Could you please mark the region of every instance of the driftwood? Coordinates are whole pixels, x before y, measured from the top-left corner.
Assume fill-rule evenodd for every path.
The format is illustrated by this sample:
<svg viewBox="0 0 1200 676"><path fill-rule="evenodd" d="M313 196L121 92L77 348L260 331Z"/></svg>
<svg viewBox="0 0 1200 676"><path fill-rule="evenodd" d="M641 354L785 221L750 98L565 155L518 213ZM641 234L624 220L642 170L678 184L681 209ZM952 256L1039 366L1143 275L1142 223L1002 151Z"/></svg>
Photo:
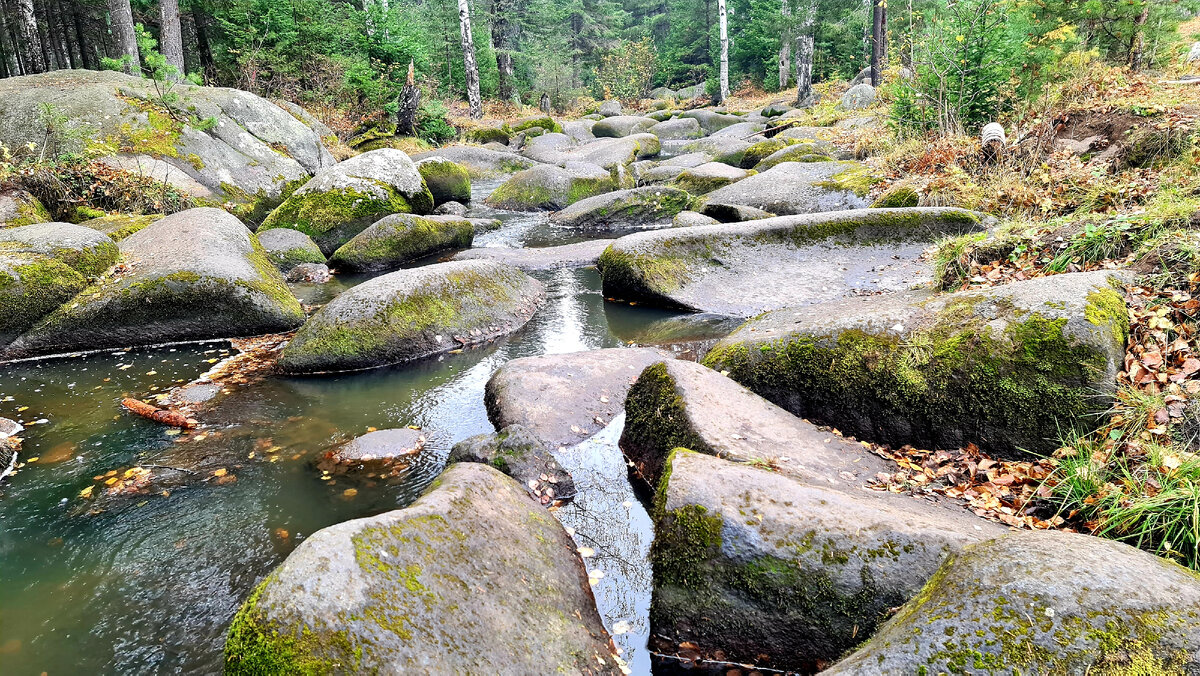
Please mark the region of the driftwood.
<svg viewBox="0 0 1200 676"><path fill-rule="evenodd" d="M182 413L157 407L134 398L126 398L121 402L124 408L135 414L162 424L183 429L194 429L198 424L196 420L188 418Z"/></svg>
<svg viewBox="0 0 1200 676"><path fill-rule="evenodd" d="M742 140L748 140L756 136L762 136L767 139L771 138L785 130L795 126L798 126L799 122L798 120L791 120L783 124L765 129L761 131L755 132L742 138Z"/></svg>

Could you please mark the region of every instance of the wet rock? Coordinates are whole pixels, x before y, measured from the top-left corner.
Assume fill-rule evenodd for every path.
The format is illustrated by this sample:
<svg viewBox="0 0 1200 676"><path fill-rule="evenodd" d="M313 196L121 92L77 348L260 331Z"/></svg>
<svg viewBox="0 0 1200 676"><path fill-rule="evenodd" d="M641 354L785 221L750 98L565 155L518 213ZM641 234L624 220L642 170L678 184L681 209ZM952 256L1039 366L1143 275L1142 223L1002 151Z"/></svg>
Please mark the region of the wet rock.
<svg viewBox="0 0 1200 676"><path fill-rule="evenodd" d="M626 137L638 133L644 132L657 124L653 119L637 116L629 116L620 115L608 117L603 120L595 122L591 130L594 136L601 138L607 137L614 138Z"/></svg>
<svg viewBox="0 0 1200 676"><path fill-rule="evenodd" d="M603 428L621 411L629 388L647 365L673 357L664 351L652 348L615 348L572 353L523 358L510 361L493 374L484 391L489 419L498 430L516 424L522 425L547 446L571 446Z"/></svg>
<svg viewBox="0 0 1200 676"><path fill-rule="evenodd" d="M647 130L661 139L670 140L695 139L705 135L699 124L694 118L677 118L660 121Z"/></svg>
<svg viewBox="0 0 1200 676"><path fill-rule="evenodd" d="M386 215L398 213L430 213L434 206L433 199L414 163L402 151L385 148L361 154L320 172L295 192L265 220L259 230L263 231L278 227L288 227L309 235L326 254L331 253L365 228Z"/></svg>
<svg viewBox="0 0 1200 676"><path fill-rule="evenodd" d="M472 224L476 235L498 229L504 224L499 219L489 218L481 218L467 217L466 220ZM434 220L455 218L459 217L443 216L430 216Z"/></svg>
<svg viewBox="0 0 1200 676"><path fill-rule="evenodd" d="M877 96L875 88L869 84L861 83L852 87L843 95L840 106L843 110L862 110L870 107L875 103Z"/></svg>
<svg viewBox="0 0 1200 676"><path fill-rule="evenodd" d="M6 345L31 328L41 319L72 299L87 286L86 278L60 261L42 255L23 253L7 253L0 249L0 346Z"/></svg>
<svg viewBox="0 0 1200 676"><path fill-rule="evenodd" d="M785 162L759 174L712 192L708 195L707 200L727 204L739 204L782 215L788 215L857 209L869 206L866 197L878 179L868 167L850 162L817 162L811 163Z"/></svg>
<svg viewBox="0 0 1200 676"><path fill-rule="evenodd" d="M388 273L347 290L313 315L285 348L278 363L285 372L301 374L364 369L388 365L485 343L516 330L527 322L546 297L540 283L514 268L488 261L457 261Z"/></svg>
<svg viewBox="0 0 1200 676"><path fill-rule="evenodd" d="M464 202L469 202L471 198L471 182L468 170L464 167L446 159L438 157L432 157L418 161L415 165L433 197L435 206L451 201Z"/></svg>
<svg viewBox="0 0 1200 676"><path fill-rule="evenodd" d="M23 430L22 426L14 421L4 418L0 418L0 480L11 474L16 465L18 454L21 448L21 439L14 436Z"/></svg>
<svg viewBox="0 0 1200 676"><path fill-rule="evenodd" d="M322 454L316 464L317 468L328 475L352 474L356 476L372 478L385 478L396 475L407 468L424 449L426 438L421 430L407 428L378 430L365 434Z"/></svg>
<svg viewBox="0 0 1200 676"><path fill-rule="evenodd" d="M293 267L286 275L286 281L294 283L324 284L332 278L329 267L325 264L309 263L302 263Z"/></svg>
<svg viewBox="0 0 1200 676"><path fill-rule="evenodd" d="M412 155L413 159L418 161L433 157L443 158L466 168L472 180L496 177L514 173L535 166L536 162L512 152L495 150L477 146L455 145Z"/></svg>
<svg viewBox="0 0 1200 676"><path fill-rule="evenodd" d="M467 216L468 208L463 204L456 201L448 201L437 206L433 211L433 215Z"/></svg>
<svg viewBox="0 0 1200 676"><path fill-rule="evenodd" d="M474 238L475 226L465 218L453 217L428 218L406 214L392 214L377 221L336 250L329 258L330 265L340 269L363 271L394 269L402 264L416 260L444 250L469 247Z"/></svg>
<svg viewBox="0 0 1200 676"><path fill-rule="evenodd" d="M74 302L57 309L0 354L8 358L77 350L143 345L174 341L276 333L293 329L305 320L302 308L260 246L238 219L216 208L196 208L173 214L121 241L120 250L128 271L107 275L83 291Z"/></svg>
<svg viewBox="0 0 1200 676"><path fill-rule="evenodd" d="M598 114L606 118L622 115L622 106L619 100L606 100L601 103L598 110Z"/></svg>
<svg viewBox="0 0 1200 676"><path fill-rule="evenodd" d="M448 457L447 463L470 462L487 464L515 479L526 488L534 499L546 505L573 498L576 491L574 482L569 473L560 466L549 450L531 431L520 425L511 425L494 434L482 434L471 437L456 444Z"/></svg>
<svg viewBox="0 0 1200 676"><path fill-rule="evenodd" d="M707 202L702 207L701 214L721 223L737 223L774 217L776 215L754 208L741 205L735 205Z"/></svg>
<svg viewBox="0 0 1200 676"><path fill-rule="evenodd" d="M735 167L739 167L746 150L750 147L751 143L739 138L726 136L703 138L689 143L682 148L685 153L701 152L710 157L711 161L723 163Z"/></svg>
<svg viewBox="0 0 1200 676"><path fill-rule="evenodd" d="M301 264L322 264L326 263L326 258L312 239L300 231L287 228L276 228L259 233L257 238L272 263L282 272L286 274L295 267Z"/></svg>
<svg viewBox="0 0 1200 676"><path fill-rule="evenodd" d="M644 228L666 225L674 215L687 208L692 202L692 196L681 190L665 187L643 187L611 192L578 201L552 216L551 223L559 227L587 230L604 230Z"/></svg>
<svg viewBox="0 0 1200 676"><path fill-rule="evenodd" d="M752 172L722 163L716 162L710 162L683 171L674 179L673 185L689 193L696 195L702 195L732 184L751 176Z"/></svg>
<svg viewBox="0 0 1200 676"><path fill-rule="evenodd" d="M393 673L619 673L610 639L601 622L576 546L554 517L536 505L514 480L483 464L461 463L450 466L431 490L407 508L333 525L310 536L251 595L233 620L225 647L226 674L290 673L307 670Z"/></svg>
<svg viewBox="0 0 1200 676"><path fill-rule="evenodd" d="M683 112L678 116L681 118L688 118L696 120L707 134L711 134L727 127L744 122L741 117L731 115L718 113L705 109L697 109Z"/></svg>
<svg viewBox="0 0 1200 676"><path fill-rule="evenodd" d="M712 350L704 361L796 415L828 422L849 434L898 446L908 443L925 448L956 448L973 442L990 455L1009 458L1055 450L1064 431L1088 426L1110 406L1116 375L1123 365L1128 320L1123 293L1112 287L1122 279L1106 271L1058 275L1003 286L931 297L923 291L854 298L767 313L746 323Z"/></svg>
<svg viewBox="0 0 1200 676"><path fill-rule="evenodd" d="M688 227L700 225L710 225L719 223L717 219L692 211L681 211L673 218L672 225L675 227Z"/></svg>
<svg viewBox="0 0 1200 676"><path fill-rule="evenodd" d="M466 260L479 259L493 261L524 270L545 270L565 268L577 268L594 266L602 252L616 240L610 239L599 239L559 246L531 248L484 247L465 250L455 255L453 260Z"/></svg>
<svg viewBox="0 0 1200 676"><path fill-rule="evenodd" d="M93 229L67 223L54 222L7 228L0 231L0 252L41 254L58 260L86 277L100 276L116 262L119 254L117 246L108 236Z"/></svg>
<svg viewBox="0 0 1200 676"><path fill-rule="evenodd" d="M178 107L202 120L213 116L217 124L204 132L183 123L162 106L154 81L110 71L64 70L20 78L10 78L0 84L0 141L11 148L45 141L45 125L40 120L42 106L51 105L68 118L67 128L88 133L67 136L62 152L79 152L86 141L101 141L113 148L136 146L140 154L119 153L101 158L101 162L160 178L196 197L253 206L276 204L290 187L335 163L318 134L281 107L248 92L231 89L194 86L186 82L177 83L172 91L179 97Z"/></svg>
<svg viewBox="0 0 1200 676"><path fill-rule="evenodd" d="M31 193L20 189L10 189L0 191L0 229L12 227L17 227L39 223L50 222L52 217L42 204Z"/></svg>
<svg viewBox="0 0 1200 676"><path fill-rule="evenodd" d="M81 222L80 226L89 228L108 235L113 241L118 242L163 218L163 214L130 215L126 213L95 218Z"/></svg>
<svg viewBox="0 0 1200 676"><path fill-rule="evenodd" d="M931 242L948 236L982 229L978 215L959 209L863 210L771 218L747 222L635 233L618 239L600 258L605 296L682 309L748 317L769 309L808 304L853 294L905 289L929 279L929 264L917 260Z"/></svg>
<svg viewBox="0 0 1200 676"><path fill-rule="evenodd" d="M15 436L20 433L24 429L22 425L10 419L0 417L0 437L10 437Z"/></svg>
<svg viewBox="0 0 1200 676"><path fill-rule="evenodd" d="M608 171L594 164L579 162L568 162L565 167L541 165L519 172L495 189L485 200L488 205L496 208L520 211L560 210L582 199L614 190L617 186L613 177Z"/></svg>
<svg viewBox="0 0 1200 676"><path fill-rule="evenodd" d="M1200 605L1200 583L1193 572L1125 544L1081 534L1018 531L965 548L942 566L937 575L860 649L825 673L833 674L952 673L973 669L990 673L1127 673L1184 674L1200 670L1200 623L1196 610Z"/></svg>

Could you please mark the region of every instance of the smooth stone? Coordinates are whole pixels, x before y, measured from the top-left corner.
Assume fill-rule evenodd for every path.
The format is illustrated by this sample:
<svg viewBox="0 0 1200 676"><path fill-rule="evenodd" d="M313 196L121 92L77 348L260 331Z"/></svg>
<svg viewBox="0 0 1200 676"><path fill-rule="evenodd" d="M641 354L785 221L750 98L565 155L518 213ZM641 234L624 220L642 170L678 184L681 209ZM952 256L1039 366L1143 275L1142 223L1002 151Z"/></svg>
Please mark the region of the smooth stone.
<svg viewBox="0 0 1200 676"><path fill-rule="evenodd" d="M0 192L0 229L49 222L53 219L47 209L29 192L21 189L11 188Z"/></svg>
<svg viewBox="0 0 1200 676"><path fill-rule="evenodd" d="M674 140L693 139L702 137L704 133L697 120L690 118L676 118L658 122L649 128L649 132L664 140Z"/></svg>
<svg viewBox="0 0 1200 676"><path fill-rule="evenodd" d="M669 187L642 187L611 192L578 201L551 216L551 224L558 227L595 231L599 230L606 231L656 227L666 226L676 214L690 206L693 198L687 192Z"/></svg>
<svg viewBox="0 0 1200 676"><path fill-rule="evenodd" d="M317 264L324 264L327 260L316 244L306 235L299 231L286 228L278 228L261 232L257 238L270 260L281 272L286 273L296 266L304 263Z"/></svg>
<svg viewBox="0 0 1200 676"><path fill-rule="evenodd" d="M595 121L593 120L582 119L580 120L562 122L563 133L578 143L582 143L592 141L596 138L592 131Z"/></svg>
<svg viewBox="0 0 1200 676"><path fill-rule="evenodd" d="M133 215L127 214L116 214L90 219L79 223L80 226L89 228L108 235L114 242L118 242L163 218L162 214Z"/></svg>
<svg viewBox="0 0 1200 676"><path fill-rule="evenodd" d="M397 475L409 466L425 447L426 437L422 430L408 428L377 430L356 438L322 454L315 464L320 471L330 474L343 474L370 475L374 478L384 478Z"/></svg>
<svg viewBox="0 0 1200 676"><path fill-rule="evenodd" d="M689 227L701 225L708 225L717 224L721 222L713 218L694 211L681 211L673 218L672 225L675 227Z"/></svg>
<svg viewBox="0 0 1200 676"><path fill-rule="evenodd" d="M337 268L358 271L372 271L393 269L401 265L445 250L470 247L475 234L475 226L465 218L450 216L429 218L405 214L392 214L377 221L336 250L329 258L329 264Z"/></svg>
<svg viewBox="0 0 1200 676"><path fill-rule="evenodd" d="M435 205L440 205L450 201L463 202L469 202L471 198L471 180L468 170L463 166L441 157L430 157L416 162L417 169L427 186L433 198Z"/></svg>
<svg viewBox="0 0 1200 676"><path fill-rule="evenodd" d="M536 162L505 149L497 150L479 146L453 145L416 154L411 157L418 161L433 157L445 159L465 167L472 180L498 177L517 172L535 166Z"/></svg>
<svg viewBox="0 0 1200 676"><path fill-rule="evenodd" d="M560 246L528 248L488 247L468 249L455 255L453 260L471 260L475 259L490 260L527 271L590 267L596 265L598 258L615 239L597 239Z"/></svg>
<svg viewBox="0 0 1200 676"><path fill-rule="evenodd" d="M577 490L572 477L555 459L551 451L528 429L519 424L506 427L496 433L476 435L453 445L447 463L468 462L482 463L491 466L516 480L529 491L531 497L547 506L573 498Z"/></svg>
<svg viewBox="0 0 1200 676"><path fill-rule="evenodd" d="M326 264L308 263L302 263L293 267L286 275L286 281L293 283L323 284L331 280L332 276L329 268Z"/></svg>
<svg viewBox="0 0 1200 676"><path fill-rule="evenodd" d="M486 204L495 208L519 211L560 210L579 200L610 191L618 187L610 172L594 164L572 161L561 167L544 164L519 172L495 189L485 200Z"/></svg>
<svg viewBox="0 0 1200 676"><path fill-rule="evenodd" d="M672 185L693 195L702 195L733 184L751 176L752 172L722 163L716 162L710 162L694 167L685 169L673 180Z"/></svg>
<svg viewBox="0 0 1200 676"><path fill-rule="evenodd" d="M621 115L623 109L620 101L616 100L606 100L601 103L598 109L598 114L606 118Z"/></svg>
<svg viewBox="0 0 1200 676"><path fill-rule="evenodd" d="M788 215L859 209L869 206L866 197L877 180L868 168L856 163L828 162L803 163L785 162L768 170L712 192L706 197L709 201L747 206L782 215Z"/></svg>
<svg viewBox="0 0 1200 676"><path fill-rule="evenodd" d="M625 137L646 131L657 124L655 120L639 116L631 116L619 115L617 116L607 117L603 120L595 122L591 130L592 134L598 138L608 137L613 138Z"/></svg>
<svg viewBox="0 0 1200 676"><path fill-rule="evenodd" d="M689 118L697 120L697 121L707 134L711 134L727 127L744 122L741 117L733 115L723 114L704 109L687 110L679 114L679 118Z"/></svg>
<svg viewBox="0 0 1200 676"><path fill-rule="evenodd" d="M118 260L119 252L116 243L106 235L90 228L67 223L50 222L0 229L0 252L12 254L17 253L28 253L44 255L58 260L86 277L94 277L103 274Z"/></svg>
<svg viewBox="0 0 1200 676"><path fill-rule="evenodd" d="M465 217L469 210L465 205L457 201L448 201L437 206L433 211L433 215L444 215Z"/></svg>
<svg viewBox="0 0 1200 676"><path fill-rule="evenodd" d="M875 88L869 84L861 83L851 87L843 96L839 107L845 110L862 110L868 108L875 103L877 96Z"/></svg>
<svg viewBox="0 0 1200 676"><path fill-rule="evenodd" d="M60 261L46 256L26 253L7 253L0 249L0 347L5 346L37 324L41 319L72 299L87 286L86 278Z"/></svg>

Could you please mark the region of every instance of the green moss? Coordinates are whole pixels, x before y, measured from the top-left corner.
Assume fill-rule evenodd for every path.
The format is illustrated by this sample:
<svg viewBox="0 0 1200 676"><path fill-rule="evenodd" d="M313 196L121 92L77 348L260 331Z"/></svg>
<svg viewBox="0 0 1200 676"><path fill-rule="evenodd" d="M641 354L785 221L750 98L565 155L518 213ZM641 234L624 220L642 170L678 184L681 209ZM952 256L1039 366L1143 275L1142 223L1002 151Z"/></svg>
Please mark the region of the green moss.
<svg viewBox="0 0 1200 676"><path fill-rule="evenodd" d="M329 260L330 264L353 270L379 270L397 267L401 264L444 250L469 247L474 237L474 226L465 219L445 221L409 216L402 216L394 220L382 220L356 236L332 254Z"/></svg>
<svg viewBox="0 0 1200 676"><path fill-rule="evenodd" d="M666 484L662 476L670 464L669 457L676 448L687 448L711 455L711 449L695 431L689 419L682 399L679 395L665 363L660 362L647 367L630 390L626 399L626 423L620 442L639 473L650 485L665 489ZM655 510L662 506L656 502Z"/></svg>
<svg viewBox="0 0 1200 676"><path fill-rule="evenodd" d="M0 224L0 229L48 222L52 221L52 217L46 208L33 196L23 191L12 191L8 196L14 201L16 214L13 218Z"/></svg>
<svg viewBox="0 0 1200 676"><path fill-rule="evenodd" d="M411 213L418 209L426 213L432 210L433 199L427 189L414 204L390 186L381 185L382 196L349 188L336 191L293 194L264 220L259 230L281 227L296 229L312 237L324 251L332 251L372 223L387 215L395 213Z"/></svg>
<svg viewBox="0 0 1200 676"><path fill-rule="evenodd" d="M200 156L194 153L186 155L187 160L196 171L201 171L205 168L205 164Z"/></svg>
<svg viewBox="0 0 1200 676"><path fill-rule="evenodd" d="M163 218L162 214L134 215L119 214L109 216L103 215L80 223L80 225L105 233L113 240L118 242L154 223Z"/></svg>
<svg viewBox="0 0 1200 676"><path fill-rule="evenodd" d="M745 169L755 168L761 161L778 151L800 142L789 138L776 137L755 143L745 150L740 162L740 166Z"/></svg>
<svg viewBox="0 0 1200 676"><path fill-rule="evenodd" d="M60 248L53 251L52 256L74 269L86 277L93 277L101 275L111 267L118 260L120 255L118 247L112 241L103 241L95 245L79 249L69 248Z"/></svg>
<svg viewBox="0 0 1200 676"><path fill-rule="evenodd" d="M6 343L33 326L42 318L73 298L86 287L86 281L82 275L58 260L30 254L0 254L0 345Z"/></svg>
<svg viewBox="0 0 1200 676"><path fill-rule="evenodd" d="M84 206L76 206L73 210L73 222L77 222L85 220L100 218L106 216L106 213L102 210Z"/></svg>
<svg viewBox="0 0 1200 676"><path fill-rule="evenodd" d="M471 181L469 173L466 168L450 161L436 158L421 161L417 165L418 170L426 184L436 204L440 204L448 201L469 202L471 198Z"/></svg>
<svg viewBox="0 0 1200 676"><path fill-rule="evenodd" d="M145 114L147 121L143 124L126 123L122 124L117 135L107 137L104 142L107 146L116 147L120 152L149 155L156 158L179 157L178 146L183 129L183 124L177 120L165 109L150 101L128 97L120 97L130 106Z"/></svg>
<svg viewBox="0 0 1200 676"><path fill-rule="evenodd" d="M894 208L917 207L919 203L919 195L914 188L906 186L897 186L886 191L872 204L872 208Z"/></svg>
<svg viewBox="0 0 1200 676"><path fill-rule="evenodd" d="M466 135L466 140L473 143L484 144L494 142L507 145L510 140L510 135L502 129L491 127L482 127L468 131Z"/></svg>
<svg viewBox="0 0 1200 676"><path fill-rule="evenodd" d="M741 179L733 179L722 177L701 175L694 172L690 169L685 169L672 181L672 185L693 195L703 195L735 182ZM747 173L747 177L756 173L752 171Z"/></svg>
<svg viewBox="0 0 1200 676"><path fill-rule="evenodd" d="M512 135L538 126L547 132L562 133L562 126L547 116L527 119L510 124L505 124L502 128L502 130Z"/></svg>
<svg viewBox="0 0 1200 676"><path fill-rule="evenodd" d="M1093 325L1111 331L1115 340L1123 344L1127 339L1130 328L1129 314L1123 296L1114 289L1110 288L1094 291L1087 296L1087 303L1085 307L1085 318Z"/></svg>
<svg viewBox="0 0 1200 676"><path fill-rule="evenodd" d="M665 295L679 289L691 279L688 263L682 258L670 256L659 257L621 252L610 246L599 256L598 265L603 277L604 292L606 296L624 296L629 299L650 299L660 304L671 305L676 304Z"/></svg>
<svg viewBox="0 0 1200 676"><path fill-rule="evenodd" d="M882 179L875 175L871 167L855 163L849 161L848 168L832 176L826 181L817 182L815 186L834 191L849 191L861 198L865 198L875 185L879 183Z"/></svg>

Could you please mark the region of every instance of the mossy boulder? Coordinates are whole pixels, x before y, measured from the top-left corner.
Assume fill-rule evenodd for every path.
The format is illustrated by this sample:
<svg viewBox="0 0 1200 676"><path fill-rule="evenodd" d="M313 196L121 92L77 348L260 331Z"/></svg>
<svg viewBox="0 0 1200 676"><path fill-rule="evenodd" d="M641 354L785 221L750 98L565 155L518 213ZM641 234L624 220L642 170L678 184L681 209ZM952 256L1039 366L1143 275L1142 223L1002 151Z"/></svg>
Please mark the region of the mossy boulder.
<svg viewBox="0 0 1200 676"><path fill-rule="evenodd" d="M863 647L825 673L839 675L910 673L1071 674L1181 676L1200 672L1200 582L1194 572L1124 544L1091 536L1053 531L1017 531L965 548L947 561L917 596L911 599Z"/></svg>
<svg viewBox="0 0 1200 676"><path fill-rule="evenodd" d="M121 257L128 269L104 276L83 291L73 301L50 314L1 353L8 358L60 352L273 333L294 329L304 321L304 312L261 247L240 221L218 208L196 208L173 214L120 242Z"/></svg>
<svg viewBox="0 0 1200 676"><path fill-rule="evenodd" d="M746 151L751 145L748 141L734 137L725 136L698 139L683 146L683 153L703 153L709 157L710 161L723 163L735 167L739 167Z"/></svg>
<svg viewBox="0 0 1200 676"><path fill-rule="evenodd" d="M762 140L752 144L745 152L741 161L740 166L745 169L753 169L764 159L769 156L778 151L798 143L796 140L785 138L776 137L774 138Z"/></svg>
<svg viewBox="0 0 1200 676"><path fill-rule="evenodd" d="M440 205L447 202L455 201L465 203L471 201L471 182L469 171L464 167L443 158L433 157L418 161L416 165L433 198L435 205Z"/></svg>
<svg viewBox="0 0 1200 676"><path fill-rule="evenodd" d="M999 526L982 521L955 505L935 505L903 496L867 491L839 475L833 483L800 479L770 468L770 463L739 463L679 448L668 456L654 499L655 538L651 551L654 586L650 614L651 633L677 644L692 643L703 656L724 652L723 660L770 665L773 669L809 673L845 654L885 621L891 609L916 595L947 557L976 541L1002 531ZM792 450L818 456L826 445L817 441L817 447Z"/></svg>
<svg viewBox="0 0 1200 676"><path fill-rule="evenodd" d="M119 254L117 244L106 235L90 228L66 223L39 223L0 230L0 252L15 253L19 252L40 254L57 259L86 277L94 277L103 274L117 261Z"/></svg>
<svg viewBox="0 0 1200 676"><path fill-rule="evenodd" d="M7 253L0 249L0 346L6 345L36 324L39 320L70 300L86 287L87 283L82 275L60 261L46 256L27 253Z"/></svg>
<svg viewBox="0 0 1200 676"><path fill-rule="evenodd" d="M108 235L114 242L119 242L144 228L157 222L163 218L163 214L147 214L141 215L119 214L98 217L83 221L78 225L86 227Z"/></svg>
<svg viewBox="0 0 1200 676"><path fill-rule="evenodd" d="M521 425L512 425L502 429L497 433L472 436L454 445L447 460L448 463L472 462L486 464L517 480L522 486L528 488L531 496L539 502L548 506L574 497L576 490L573 478L555 459L550 449L529 430Z"/></svg>
<svg viewBox="0 0 1200 676"><path fill-rule="evenodd" d="M616 240L610 239L596 239L571 244L547 247L522 247L518 248L500 247L483 247L468 249L455 255L453 260L474 260L479 259L493 261L528 271L535 270L550 270L566 268L578 268L595 266L602 252Z"/></svg>
<svg viewBox="0 0 1200 676"><path fill-rule="evenodd" d="M495 208L519 211L559 210L583 199L611 191L618 187L614 178L610 172L594 164L579 162L568 162L565 167L539 165L516 174L495 189L485 200L486 204Z"/></svg>
<svg viewBox="0 0 1200 676"><path fill-rule="evenodd" d="M238 675L317 673L569 673L620 674L611 641L602 624L575 544L554 516L532 501L517 482L487 465L460 462L449 467L428 492L407 508L330 526L311 535L251 594L233 620L225 645L225 674Z"/></svg>
<svg viewBox="0 0 1200 676"><path fill-rule="evenodd" d="M1045 277L992 288L931 297L921 291L865 297L769 312L748 322L712 349L704 361L796 415L829 423L860 438L896 445L911 444L925 448L957 448L973 443L994 456L1009 458L1048 453L1059 447L1059 439L1073 430L1091 430L1097 417L1109 408L1124 357L1129 322L1119 276L1102 271Z"/></svg>
<svg viewBox="0 0 1200 676"><path fill-rule="evenodd" d="M867 166L852 162L784 162L745 180L712 192L707 199L723 203L750 206L772 213L786 215L857 209L868 206L866 198L872 187L881 180Z"/></svg>
<svg viewBox="0 0 1200 676"><path fill-rule="evenodd" d="M688 118L696 120L707 134L711 134L725 128L745 121L739 116L719 113L706 109L695 109L680 113L679 118Z"/></svg>
<svg viewBox="0 0 1200 676"><path fill-rule="evenodd" d="M699 226L636 233L619 238L600 258L604 296L673 308L748 317L770 309L812 303L853 294L908 289L914 282L931 277L928 264L920 259L923 251L940 238L982 229L978 215L958 209L909 209L905 210L861 210L769 218L742 223Z"/></svg>
<svg viewBox="0 0 1200 676"><path fill-rule="evenodd" d="M878 197L872 204L872 208L895 208L914 207L918 206L920 199L919 193L913 187L901 185L890 188Z"/></svg>
<svg viewBox="0 0 1200 676"><path fill-rule="evenodd" d="M572 353L521 358L510 361L496 371L487 383L484 398L490 420L497 429L519 424L547 447L572 446L597 432L622 411L626 393L643 369L649 364L673 358L668 352L652 348L611 348Z"/></svg>
<svg viewBox="0 0 1200 676"><path fill-rule="evenodd" d="M639 133L621 138L602 138L581 145L567 152L562 160L592 163L608 170L627 167L637 160L654 157L661 152L661 143L657 137L648 133Z"/></svg>
<svg viewBox="0 0 1200 676"><path fill-rule="evenodd" d="M830 144L819 142L797 142L772 153L757 163L754 167L755 171L763 172L785 162L812 163L817 162L834 162L833 156L838 153Z"/></svg>
<svg viewBox="0 0 1200 676"><path fill-rule="evenodd" d="M381 149L358 155L319 173L295 192L266 218L259 231L280 227L298 230L310 236L326 254L331 253L355 235L384 216L396 213L430 214L434 207L433 197L412 160L402 151L390 149Z"/></svg>
<svg viewBox="0 0 1200 676"><path fill-rule="evenodd" d="M488 261L456 261L394 272L373 279L344 292L312 316L284 350L279 363L284 372L300 374L369 369L490 342L523 326L546 298L541 284L519 270Z"/></svg>
<svg viewBox="0 0 1200 676"><path fill-rule="evenodd" d="M479 127L468 131L465 136L467 141L481 145L494 142L508 145L511 135L503 129L495 127Z"/></svg>
<svg viewBox="0 0 1200 676"><path fill-rule="evenodd" d="M691 118L671 118L668 114L666 119L662 120L650 127L647 131L662 140L683 140L701 138L704 133L698 122Z"/></svg>
<svg viewBox="0 0 1200 676"><path fill-rule="evenodd" d="M300 231L287 228L275 228L258 233L257 238L271 262L283 273L287 273L297 266L306 263L325 264L327 259L312 239Z"/></svg>
<svg viewBox="0 0 1200 676"><path fill-rule="evenodd" d="M0 192L0 229L48 222L52 220L51 216L47 210L40 201L27 191L19 189L8 189Z"/></svg>
<svg viewBox="0 0 1200 676"><path fill-rule="evenodd" d="M551 223L558 227L597 231L604 231L666 226L677 213L688 208L693 200L692 196L682 190L666 187L641 187L602 194L576 202L551 217Z"/></svg>
<svg viewBox="0 0 1200 676"><path fill-rule="evenodd" d="M330 256L328 264L338 268L357 271L394 269L402 264L448 249L469 247L474 237L475 229L471 222L463 218L451 217L437 219L403 214L394 214L381 219L357 235Z"/></svg>
<svg viewBox="0 0 1200 676"><path fill-rule="evenodd" d="M566 152L577 146L578 142L566 134L552 133L536 137L527 142L521 152L523 156L542 163L562 166L568 159Z"/></svg>
<svg viewBox="0 0 1200 676"><path fill-rule="evenodd" d="M638 116L615 115L596 122L593 126L591 132L598 138L619 138L646 131L657 124L654 119Z"/></svg>
<svg viewBox="0 0 1200 676"><path fill-rule="evenodd" d="M776 215L754 208L741 205L731 205L708 201L703 204L700 213L720 223L734 223L758 220L774 217Z"/></svg>
<svg viewBox="0 0 1200 676"><path fill-rule="evenodd" d="M524 118L510 123L503 124L501 128L513 135L534 128L540 128L545 132L562 133L562 128L560 124L548 116L541 116Z"/></svg>
<svg viewBox="0 0 1200 676"><path fill-rule="evenodd" d="M419 161L434 157L447 160L466 168L471 179L474 180L499 177L533 167L538 163L508 150L495 150L478 146L460 145L453 145L413 155L414 160Z"/></svg>
<svg viewBox="0 0 1200 676"><path fill-rule="evenodd" d="M718 162L710 162L694 167L685 169L677 175L671 184L675 187L695 195L702 195L732 184L751 176L753 172Z"/></svg>

